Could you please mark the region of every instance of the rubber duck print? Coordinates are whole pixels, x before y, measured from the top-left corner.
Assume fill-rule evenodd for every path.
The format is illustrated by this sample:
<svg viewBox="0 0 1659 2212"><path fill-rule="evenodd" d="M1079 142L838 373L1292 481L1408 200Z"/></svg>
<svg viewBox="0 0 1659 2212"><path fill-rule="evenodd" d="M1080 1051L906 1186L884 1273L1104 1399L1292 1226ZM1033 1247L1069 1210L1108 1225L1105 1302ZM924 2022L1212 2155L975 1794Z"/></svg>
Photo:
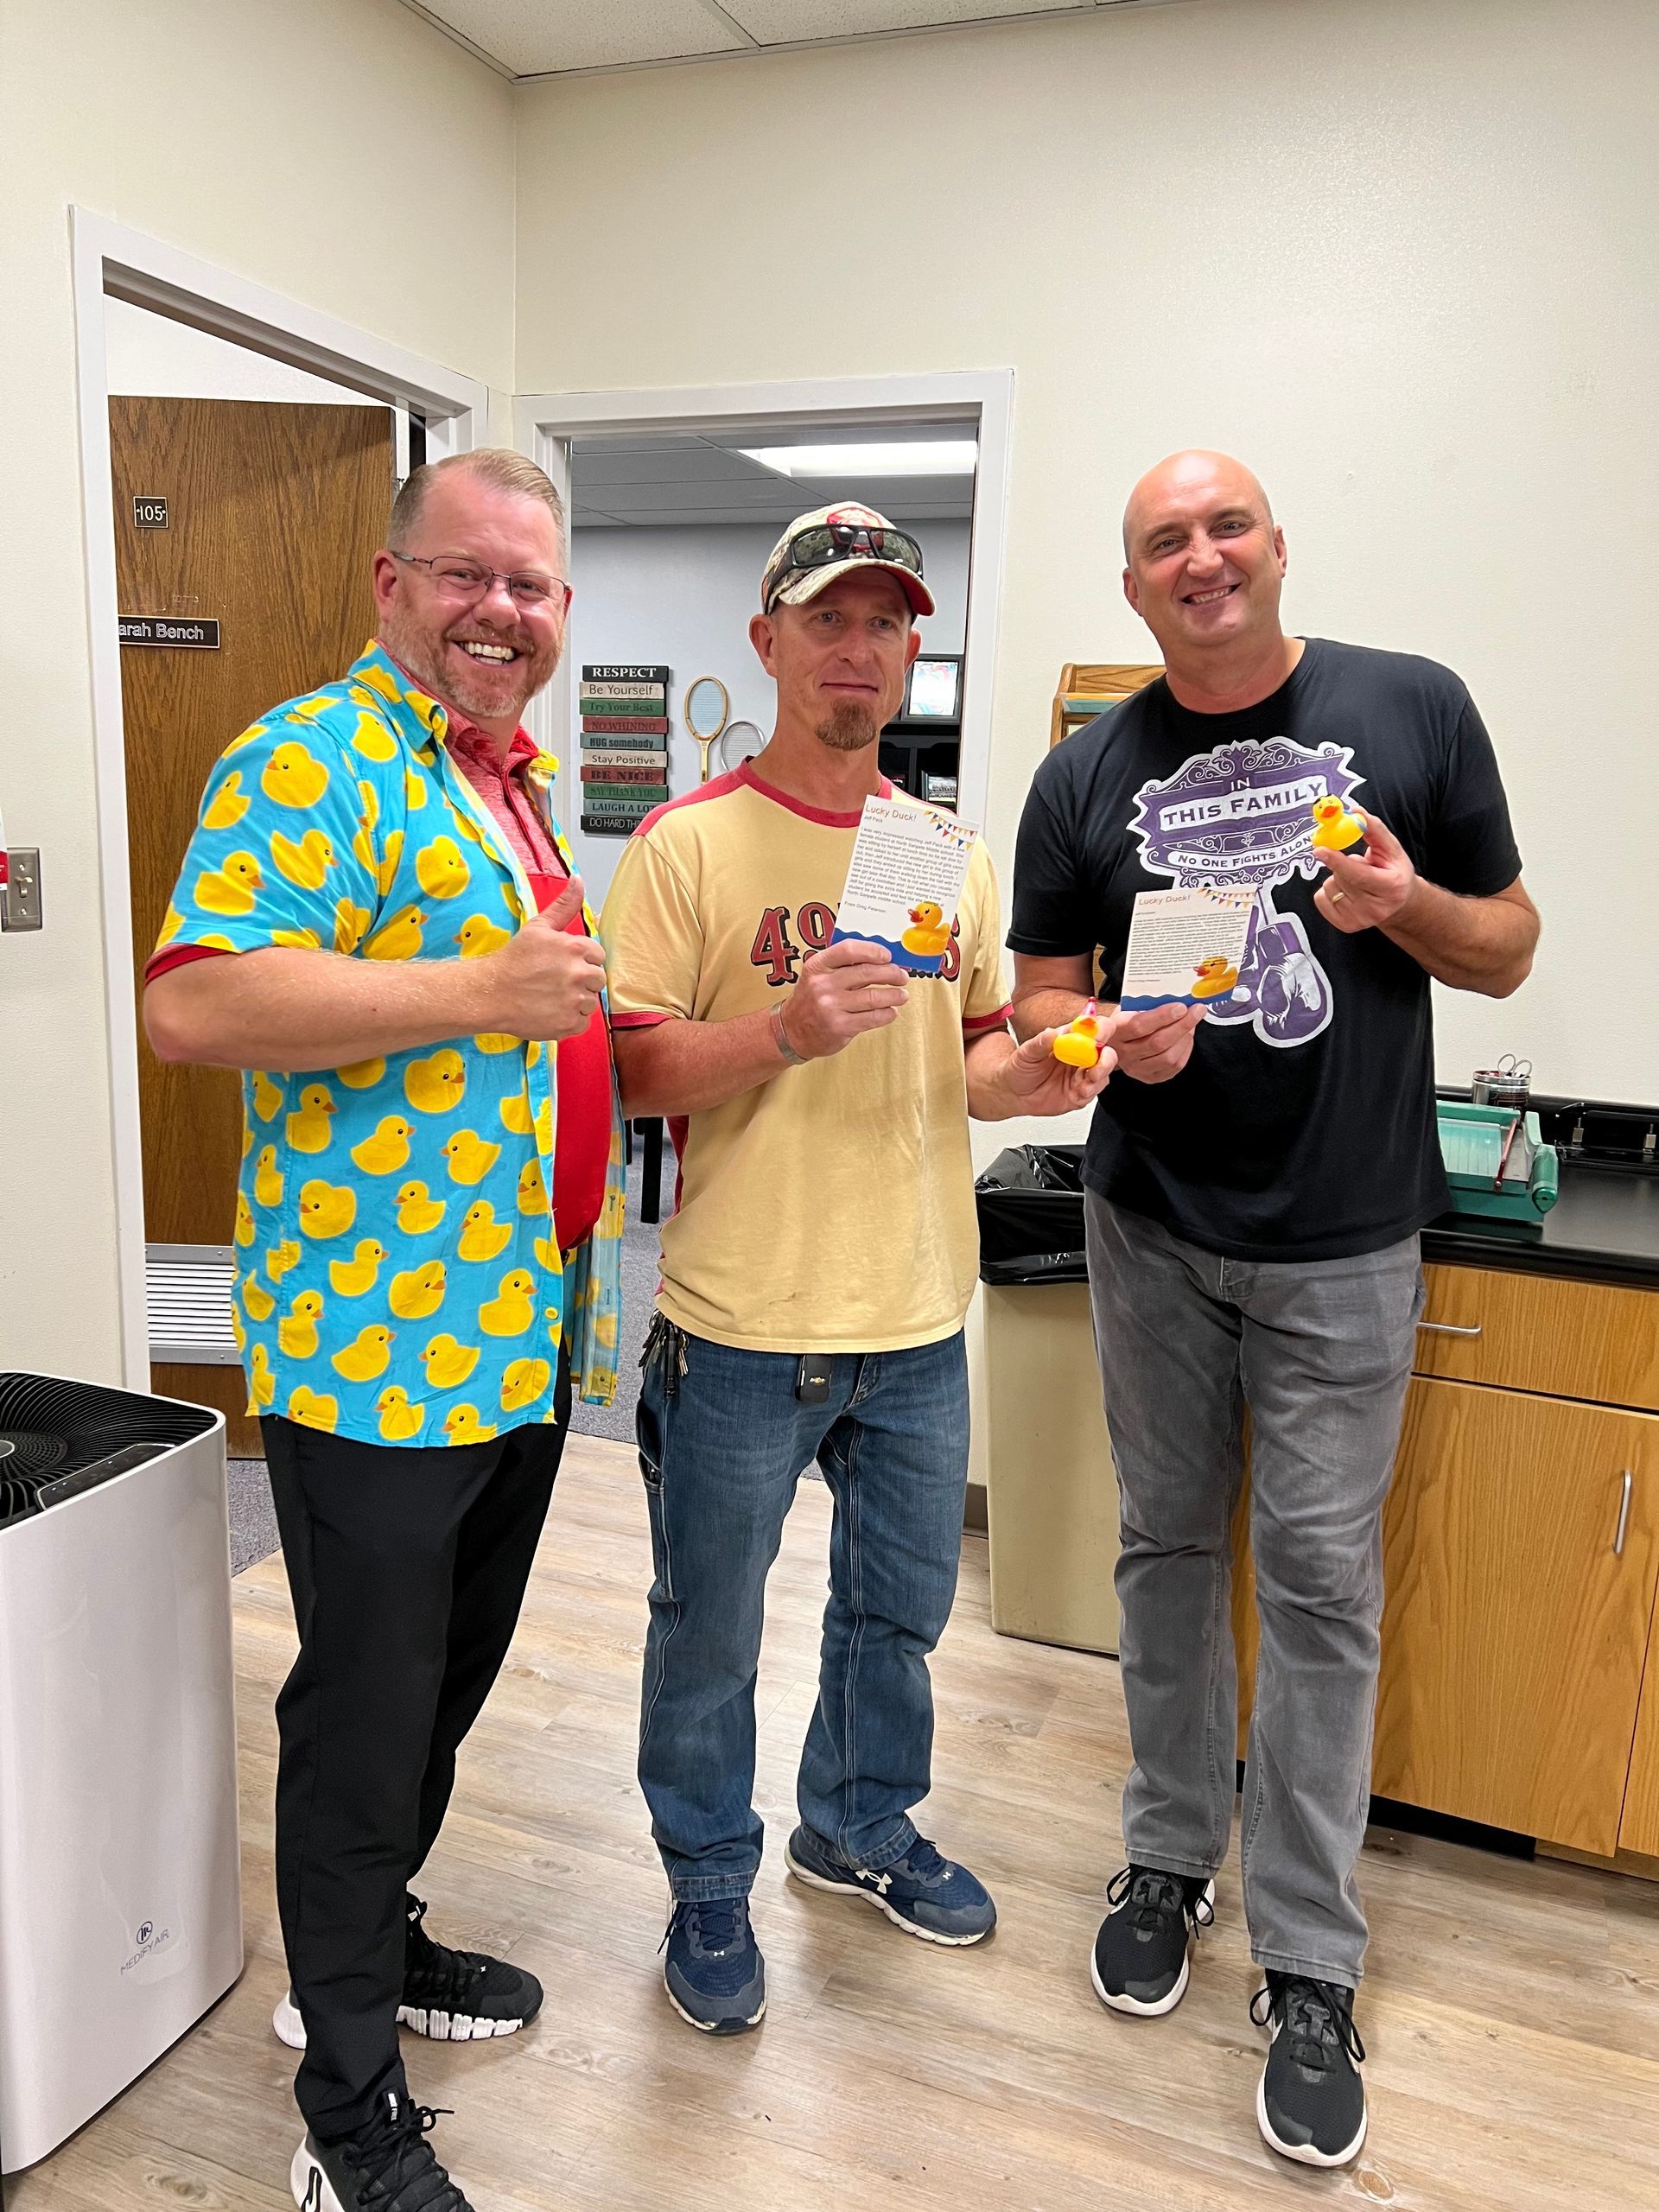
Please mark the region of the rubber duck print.
<svg viewBox="0 0 1659 2212"><path fill-rule="evenodd" d="M423 948L423 931L427 917L413 906L402 907L383 928L370 938L364 948L365 958L400 962L417 957Z"/></svg>
<svg viewBox="0 0 1659 2212"><path fill-rule="evenodd" d="M334 1071L338 1078L346 1087L354 1090L365 1090L374 1087L385 1076L386 1063L383 1057L341 1066Z"/></svg>
<svg viewBox="0 0 1659 2212"><path fill-rule="evenodd" d="M375 1380L384 1373L390 1362L391 1346L395 1332L379 1324L372 1324L361 1330L353 1343L332 1356L331 1363L346 1380L360 1382Z"/></svg>
<svg viewBox="0 0 1659 2212"><path fill-rule="evenodd" d="M279 744L271 753L260 779L262 791L275 803L295 810L308 808L320 801L327 786L330 772L296 740Z"/></svg>
<svg viewBox="0 0 1659 2212"><path fill-rule="evenodd" d="M524 1334L533 1325L535 1281L526 1269L515 1269L501 1277L497 1298L480 1306L478 1314L479 1327L487 1334L502 1338Z"/></svg>
<svg viewBox="0 0 1659 2212"><path fill-rule="evenodd" d="M1220 956L1210 956L1198 963L1195 970L1196 980L1191 988L1191 995L1195 1000L1202 1000L1220 995L1232 990L1239 982L1239 969Z"/></svg>
<svg viewBox="0 0 1659 2212"><path fill-rule="evenodd" d="M512 1236L512 1224L497 1223L493 1204L481 1198L469 1207L465 1214L458 1248L459 1256L466 1262L487 1262L499 1256Z"/></svg>
<svg viewBox="0 0 1659 2212"><path fill-rule="evenodd" d="M285 1092L281 1086L274 1083L262 1071L254 1071L252 1076L252 1091L255 1113L261 1121L269 1122L285 1103Z"/></svg>
<svg viewBox="0 0 1659 2212"><path fill-rule="evenodd" d="M1315 849L1347 850L1364 836L1365 823L1363 815L1349 810L1341 798L1328 794L1312 802L1310 810L1316 824L1311 841Z"/></svg>
<svg viewBox="0 0 1659 2212"><path fill-rule="evenodd" d="M486 915L476 914L468 918L453 940L460 948L460 957L469 958L482 957L498 950L510 940L511 932L491 923Z"/></svg>
<svg viewBox="0 0 1659 2212"><path fill-rule="evenodd" d="M499 1033L484 1033L474 1036L473 1041L477 1049L482 1053L488 1055L499 1054L519 1049L523 1046L524 1040L515 1036Z"/></svg>
<svg viewBox="0 0 1659 2212"><path fill-rule="evenodd" d="M335 1109L332 1097L325 1084L315 1084L305 1086L300 1092L297 1109L287 1117L287 1139L290 1149L313 1156L327 1151L332 1141L331 1117Z"/></svg>
<svg viewBox="0 0 1659 2212"><path fill-rule="evenodd" d="M480 1355L480 1348L464 1346L451 1334L441 1333L431 1338L420 1354L430 1388L441 1389L453 1389L464 1382L472 1373Z"/></svg>
<svg viewBox="0 0 1659 2212"><path fill-rule="evenodd" d="M478 1408L463 1402L451 1408L442 1425L451 1446L461 1446L492 1440L499 1433L495 1426L482 1424Z"/></svg>
<svg viewBox="0 0 1659 2212"><path fill-rule="evenodd" d="M547 1215L550 1210L539 1160L532 1160L526 1162L518 1178L517 1190L517 1207L521 1216L533 1218Z"/></svg>
<svg viewBox="0 0 1659 2212"><path fill-rule="evenodd" d="M259 1281L257 1276L251 1274L243 1280L239 1287L242 1303L249 1319L258 1325L269 1320L275 1310L276 1300Z"/></svg>
<svg viewBox="0 0 1659 2212"><path fill-rule="evenodd" d="M527 1137L534 1135L536 1123L527 1092L521 1092L504 1097L499 1103L499 1112L505 1128L512 1135Z"/></svg>
<svg viewBox="0 0 1659 2212"><path fill-rule="evenodd" d="M330 1262L329 1275L332 1288L340 1296L362 1296L375 1287L379 1266L388 1256L385 1249L375 1239L365 1239L357 1243L353 1261L334 1260Z"/></svg>
<svg viewBox="0 0 1659 2212"><path fill-rule="evenodd" d="M269 1351L263 1344L254 1344L250 1354L250 1394L253 1409L261 1412L269 1410L274 1402L275 1390L275 1376L270 1369Z"/></svg>
<svg viewBox="0 0 1659 2212"><path fill-rule="evenodd" d="M484 1179L500 1155L500 1145L483 1140L474 1130L465 1129L455 1132L441 1149L449 1163L448 1173L452 1180L464 1185L475 1185Z"/></svg>
<svg viewBox="0 0 1659 2212"><path fill-rule="evenodd" d="M255 906L254 891L264 887L264 880L255 855L240 849L227 855L219 869L205 871L198 877L193 894L194 905L207 912L232 917L248 915Z"/></svg>
<svg viewBox="0 0 1659 2212"><path fill-rule="evenodd" d="M260 1149L256 1160L253 1190L255 1201L263 1207L274 1208L281 1205L285 1179L276 1166L276 1150L274 1144L268 1144Z"/></svg>
<svg viewBox="0 0 1659 2212"><path fill-rule="evenodd" d="M334 1395L317 1393L302 1384L296 1387L290 1395L287 1407L287 1418L299 1424L331 1433L336 1429L339 1414L338 1401Z"/></svg>
<svg viewBox="0 0 1659 2212"><path fill-rule="evenodd" d="M442 1223L448 1201L430 1199L426 1183L416 1180L403 1185L395 1195L397 1226L404 1234L414 1236L424 1235L437 1228Z"/></svg>
<svg viewBox="0 0 1659 2212"><path fill-rule="evenodd" d="M312 1357L319 1348L319 1333L317 1325L325 1306L321 1295L313 1290L300 1294L292 1302L289 1315L279 1321L277 1333L279 1348L287 1357L302 1359Z"/></svg>
<svg viewBox="0 0 1659 2212"><path fill-rule="evenodd" d="M544 1393L551 1377L551 1366L545 1359L524 1358L510 1362L504 1372L500 1399L503 1411L517 1411L522 1409Z"/></svg>
<svg viewBox="0 0 1659 2212"><path fill-rule="evenodd" d="M375 713L362 712L359 715L357 727L352 741L353 749L368 760L382 763L395 759L397 751L397 741Z"/></svg>
<svg viewBox="0 0 1659 2212"><path fill-rule="evenodd" d="M241 791L241 771L235 771L229 775L204 805L200 818L201 826L208 830L221 831L234 828L246 813L251 803L251 796Z"/></svg>
<svg viewBox="0 0 1659 2212"><path fill-rule="evenodd" d="M398 1319L418 1319L429 1318L438 1311L443 1304L446 1289L446 1270L442 1260L432 1260L414 1269L393 1275L389 1292L389 1309Z"/></svg>
<svg viewBox="0 0 1659 2212"><path fill-rule="evenodd" d="M399 1385L388 1385L381 1393L376 1402L379 1434L387 1442L406 1442L416 1436L425 1421L426 1405L410 1402L406 1391Z"/></svg>
<svg viewBox="0 0 1659 2212"><path fill-rule="evenodd" d="M440 836L417 854L416 862L416 877L423 890L433 899L446 899L458 896L470 882L470 870L455 842L447 836Z"/></svg>
<svg viewBox="0 0 1659 2212"><path fill-rule="evenodd" d="M1096 1002L1091 999L1079 1014L1058 1033L1052 1048L1053 1057L1065 1065L1086 1069L1096 1066L1100 1055L1100 1035L1105 1023L1097 1012Z"/></svg>
<svg viewBox="0 0 1659 2212"><path fill-rule="evenodd" d="M924 901L909 911L910 927L901 934L900 947L920 957L942 957L950 942L950 930L945 923L942 908L937 903Z"/></svg>
<svg viewBox="0 0 1659 2212"><path fill-rule="evenodd" d="M425 1059L411 1060L404 1069L404 1092L409 1103L416 1111L429 1115L444 1115L459 1107L464 1096L467 1080L465 1065L459 1052L447 1046Z"/></svg>
<svg viewBox="0 0 1659 2212"><path fill-rule="evenodd" d="M372 918L370 910L358 906L348 898L343 897L336 903L333 947L337 953L347 955L354 951L368 928Z"/></svg>
<svg viewBox="0 0 1659 2212"><path fill-rule="evenodd" d="M303 1234L317 1241L330 1238L348 1231L356 1217L356 1198L350 1187L329 1185L327 1182L317 1179L302 1185L300 1194L300 1227Z"/></svg>
<svg viewBox="0 0 1659 2212"><path fill-rule="evenodd" d="M283 1276L297 1264L302 1256L302 1249L296 1241L284 1241L273 1247L267 1254L265 1262L266 1272L272 1283L280 1283Z"/></svg>
<svg viewBox="0 0 1659 2212"><path fill-rule="evenodd" d="M400 1116L389 1115L379 1121L374 1132L352 1148L351 1158L365 1173L380 1176L401 1172L407 1165L410 1158L410 1141L414 1133L410 1124Z"/></svg>
<svg viewBox="0 0 1659 2212"><path fill-rule="evenodd" d="M303 889L321 889L329 869L335 865L335 853L328 839L318 830L308 830L297 843L279 833L273 833L270 841L271 858L277 870L285 879Z"/></svg>
<svg viewBox="0 0 1659 2212"><path fill-rule="evenodd" d="M256 1232L254 1220L245 1194L238 1190L236 1197L233 1236L235 1243L245 1249L254 1243Z"/></svg>

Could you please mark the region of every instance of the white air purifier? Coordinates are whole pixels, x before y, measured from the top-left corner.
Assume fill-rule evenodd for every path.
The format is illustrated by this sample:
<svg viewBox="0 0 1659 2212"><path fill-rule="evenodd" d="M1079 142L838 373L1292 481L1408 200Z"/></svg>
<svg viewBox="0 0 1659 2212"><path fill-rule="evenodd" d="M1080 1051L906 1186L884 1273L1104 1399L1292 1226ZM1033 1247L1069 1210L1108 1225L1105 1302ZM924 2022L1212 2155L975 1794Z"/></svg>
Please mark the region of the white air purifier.
<svg viewBox="0 0 1659 2212"><path fill-rule="evenodd" d="M0 2171L35 2164L129 2086L234 1985L242 1966L225 1429L221 1414L179 1402L48 1376L0 1373Z"/></svg>

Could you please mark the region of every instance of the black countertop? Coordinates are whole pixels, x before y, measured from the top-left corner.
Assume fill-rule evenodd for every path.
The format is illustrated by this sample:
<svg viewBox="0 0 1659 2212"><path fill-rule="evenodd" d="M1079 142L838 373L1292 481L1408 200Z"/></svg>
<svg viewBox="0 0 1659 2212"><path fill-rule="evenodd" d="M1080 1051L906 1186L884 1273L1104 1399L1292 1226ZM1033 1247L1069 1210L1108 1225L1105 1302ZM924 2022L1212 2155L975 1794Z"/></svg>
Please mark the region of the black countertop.
<svg viewBox="0 0 1659 2212"><path fill-rule="evenodd" d="M1421 1249L1425 1262L1460 1264L1659 1289L1659 1173L1561 1161L1558 1199L1536 1231L1478 1217L1445 1214L1421 1231Z"/></svg>

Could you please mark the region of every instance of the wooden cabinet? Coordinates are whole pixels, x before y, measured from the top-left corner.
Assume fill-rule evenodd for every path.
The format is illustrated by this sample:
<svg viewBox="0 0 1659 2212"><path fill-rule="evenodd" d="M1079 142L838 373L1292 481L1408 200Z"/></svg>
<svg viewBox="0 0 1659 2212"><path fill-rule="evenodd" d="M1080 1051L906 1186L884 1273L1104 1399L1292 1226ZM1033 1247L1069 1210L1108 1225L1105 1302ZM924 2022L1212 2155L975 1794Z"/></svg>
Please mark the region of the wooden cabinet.
<svg viewBox="0 0 1659 2212"><path fill-rule="evenodd" d="M1472 1268L1430 1268L1426 1318L1469 1333L1422 1332L1384 1523L1385 1599L1373 1772L1376 1794L1599 1855L1659 1851L1659 1294ZM1240 1665L1240 1755L1243 1755L1257 1643L1246 1495L1235 1523L1234 1625Z"/></svg>

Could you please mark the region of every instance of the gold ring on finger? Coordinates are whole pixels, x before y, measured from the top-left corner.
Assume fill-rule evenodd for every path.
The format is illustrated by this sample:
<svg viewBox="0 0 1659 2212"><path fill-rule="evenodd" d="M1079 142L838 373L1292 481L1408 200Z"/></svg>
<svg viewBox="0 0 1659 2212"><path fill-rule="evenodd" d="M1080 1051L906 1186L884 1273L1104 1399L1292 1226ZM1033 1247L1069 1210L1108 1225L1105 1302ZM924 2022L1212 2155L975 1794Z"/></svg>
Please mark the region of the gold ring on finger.
<svg viewBox="0 0 1659 2212"><path fill-rule="evenodd" d="M1331 893L1331 903L1333 905L1341 901L1345 896L1344 890L1339 886L1332 887Z"/></svg>

